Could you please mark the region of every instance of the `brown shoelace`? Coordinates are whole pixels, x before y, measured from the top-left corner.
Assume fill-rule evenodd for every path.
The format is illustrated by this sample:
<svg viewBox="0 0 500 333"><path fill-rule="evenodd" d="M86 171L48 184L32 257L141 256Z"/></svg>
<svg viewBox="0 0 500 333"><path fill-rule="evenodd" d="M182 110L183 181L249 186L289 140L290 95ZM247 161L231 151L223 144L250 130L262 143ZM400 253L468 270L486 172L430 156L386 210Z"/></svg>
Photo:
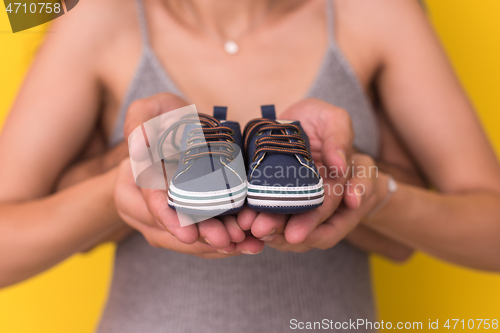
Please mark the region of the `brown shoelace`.
<svg viewBox="0 0 500 333"><path fill-rule="evenodd" d="M227 126L222 126L220 121L213 117L205 114L201 114L196 115L188 115L183 117L167 129L160 138L158 145L158 153L161 159L167 162L173 162L164 158L162 148L167 137L171 132L171 143L174 148L179 149L178 145L174 142L180 126L195 123L200 123L202 127L191 130L188 135L186 153L182 162L186 165L189 161L206 156L225 156L229 162L235 159L231 153L234 152L234 140L232 136L235 132ZM200 151L201 148L207 148L207 151Z"/></svg>
<svg viewBox="0 0 500 333"><path fill-rule="evenodd" d="M306 147L304 139L300 136L301 132L298 126L291 124L283 124L272 120L259 118L249 122L244 131L245 145L245 150L247 150L250 142L250 138L256 133L257 136L261 136L265 131L270 133L256 140L256 147L252 161L254 161L260 153L270 152L303 156L307 161L311 161L311 157ZM288 134L287 130L293 131L293 134ZM291 140L297 140L295 142Z"/></svg>

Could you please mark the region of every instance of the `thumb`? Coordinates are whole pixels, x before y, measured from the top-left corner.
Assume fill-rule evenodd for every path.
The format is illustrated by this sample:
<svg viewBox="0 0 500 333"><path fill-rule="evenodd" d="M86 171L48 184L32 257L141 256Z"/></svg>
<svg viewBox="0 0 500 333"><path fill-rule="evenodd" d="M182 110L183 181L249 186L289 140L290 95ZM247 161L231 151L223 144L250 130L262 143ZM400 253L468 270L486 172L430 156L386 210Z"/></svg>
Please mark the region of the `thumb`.
<svg viewBox="0 0 500 333"><path fill-rule="evenodd" d="M128 138L134 129L141 125L145 122L157 116L188 105L186 101L176 95L168 93L161 93L147 98L134 101L128 108L127 115L125 120L124 133L125 138Z"/></svg>
<svg viewBox="0 0 500 333"><path fill-rule="evenodd" d="M352 146L354 135L351 119L348 113L344 110L333 106L329 106L328 110L324 109L320 116L319 127L317 131L322 144L321 150L322 162L328 168L337 168L340 172L345 173L347 172L348 163L352 150Z"/></svg>

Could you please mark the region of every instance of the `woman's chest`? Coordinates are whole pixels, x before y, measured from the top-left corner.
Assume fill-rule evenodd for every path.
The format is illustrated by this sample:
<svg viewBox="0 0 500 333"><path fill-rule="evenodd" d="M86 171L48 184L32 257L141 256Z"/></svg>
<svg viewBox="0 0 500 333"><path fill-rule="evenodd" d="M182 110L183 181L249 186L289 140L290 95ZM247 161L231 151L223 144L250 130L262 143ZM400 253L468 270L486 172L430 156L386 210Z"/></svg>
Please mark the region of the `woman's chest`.
<svg viewBox="0 0 500 333"><path fill-rule="evenodd" d="M260 104L275 104L279 113L306 96L313 85L320 84L320 74L325 75L323 67L328 59L331 64L333 54L330 49L335 41L329 37L329 29L326 18L308 22L302 22L300 17L295 20L279 27L261 31L239 42L240 52L234 56L225 53L223 45L214 40L189 33L172 25L150 24L152 29L150 47L153 58L142 59L141 64L148 61L150 67L138 66L140 55L137 51L126 53L121 50L122 58L121 63L125 65L126 69L121 68L115 64L108 66L108 71L105 75L109 101L104 109L103 122L105 132L109 135L118 116L118 108L128 95L138 95L133 89L145 89L131 84L132 80L145 82L152 76L168 82L161 82L166 87L173 86L184 95L188 103L195 103L199 112L210 113L214 105L228 106L228 118L243 125L252 119L260 116ZM361 84L367 90L376 67L358 52L360 45L349 43L341 47L346 48L347 62L351 64ZM166 29L171 32L163 35L159 32ZM347 36L349 32L344 30L343 34ZM333 59L334 64L341 59Z"/></svg>

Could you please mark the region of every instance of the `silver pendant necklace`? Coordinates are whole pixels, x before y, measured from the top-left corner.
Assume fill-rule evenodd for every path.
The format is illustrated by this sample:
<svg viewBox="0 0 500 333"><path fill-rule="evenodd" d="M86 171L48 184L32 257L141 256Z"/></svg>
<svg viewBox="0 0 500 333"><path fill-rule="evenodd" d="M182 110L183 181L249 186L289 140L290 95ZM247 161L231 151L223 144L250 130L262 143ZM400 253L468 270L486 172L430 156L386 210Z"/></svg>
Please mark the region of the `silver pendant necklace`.
<svg viewBox="0 0 500 333"><path fill-rule="evenodd" d="M230 55L234 55L238 53L239 49L239 45L234 41L232 40L227 40L224 44L224 49L226 53Z"/></svg>
<svg viewBox="0 0 500 333"><path fill-rule="evenodd" d="M196 11L190 0L184 2L187 3L187 7L193 17L197 20L200 30L208 36L222 45L225 52L229 55L236 55L240 51L240 47L238 43L239 40L254 30L262 24L267 15L263 15L257 19L255 21L248 29L235 39L231 39L225 38L219 34L217 34L208 29L202 24L200 18L196 15Z"/></svg>

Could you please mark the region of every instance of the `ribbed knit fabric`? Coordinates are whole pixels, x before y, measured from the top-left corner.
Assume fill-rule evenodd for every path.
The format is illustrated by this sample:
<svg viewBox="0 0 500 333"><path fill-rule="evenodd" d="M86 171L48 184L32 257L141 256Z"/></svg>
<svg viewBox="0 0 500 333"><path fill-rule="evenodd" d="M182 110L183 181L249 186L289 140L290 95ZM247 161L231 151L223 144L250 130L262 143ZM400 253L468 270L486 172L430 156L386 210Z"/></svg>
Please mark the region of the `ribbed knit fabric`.
<svg viewBox="0 0 500 333"><path fill-rule="evenodd" d="M245 255L232 258L209 260L161 249L152 248L139 233L122 242L117 248L113 278L109 298L98 331L102 333L154 332L249 332L290 332L290 319L301 321L319 321L326 319L337 321L346 321L360 319L375 320L368 259L366 255L343 242L326 251L312 250L306 253L283 253L267 247L262 253L254 256ZM355 132L354 146L359 150L376 157L378 153L379 141L376 119L372 108L352 69L335 43L333 3L327 0L326 10L329 28L330 42L318 75L308 95L346 109L351 115ZM123 127L126 110L132 101L161 92L171 92L182 96L160 64L149 44L142 0L138 0L138 11L144 43L143 54L116 123L116 127L109 144L114 145L123 140Z"/></svg>

